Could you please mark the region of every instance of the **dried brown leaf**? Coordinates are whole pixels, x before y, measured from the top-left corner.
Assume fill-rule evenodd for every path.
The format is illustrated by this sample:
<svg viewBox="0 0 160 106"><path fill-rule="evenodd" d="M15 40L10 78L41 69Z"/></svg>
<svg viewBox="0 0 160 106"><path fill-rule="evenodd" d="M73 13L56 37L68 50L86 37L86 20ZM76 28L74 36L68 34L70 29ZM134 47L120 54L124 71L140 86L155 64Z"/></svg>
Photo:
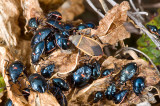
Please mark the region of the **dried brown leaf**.
<svg viewBox="0 0 160 106"><path fill-rule="evenodd" d="M70 21L71 21L75 18L74 17L79 15L84 12L84 9L83 0L66 0L68 1L64 2L62 6L58 8L58 10L62 15L63 18L62 19L63 22Z"/></svg>
<svg viewBox="0 0 160 106"><path fill-rule="evenodd" d="M113 44L117 43L117 42L125 39L130 37L130 33L126 31L125 27L124 27L122 23L121 25L112 30L113 31L109 33L104 36L99 37L102 42L105 43Z"/></svg>
<svg viewBox="0 0 160 106"><path fill-rule="evenodd" d="M52 61L55 65L55 69L54 71L59 73L60 74L66 74L72 71L76 68L79 54L76 52L72 53L71 51L62 51L59 49L55 51L51 54L50 54L49 58L45 61L41 61L40 64L50 64ZM37 67L39 67L38 65ZM39 68L38 70L40 70Z"/></svg>
<svg viewBox="0 0 160 106"><path fill-rule="evenodd" d="M35 17L43 17L43 12L41 8L38 0L21 0L21 6L23 10L23 15L26 20L26 24L24 28L25 28L25 33L28 32L27 27L29 19Z"/></svg>
<svg viewBox="0 0 160 106"><path fill-rule="evenodd" d="M123 24L127 19L127 10L131 9L130 8L129 4L127 4L129 3L125 1L123 2L119 5L114 6L111 10L110 9L102 20L100 20L99 25L97 29L98 30L93 30L92 28L91 35L93 35L94 34L99 36L99 38L102 42L103 43L115 44L117 42L125 39L130 37L130 33L128 33L123 25Z"/></svg>
<svg viewBox="0 0 160 106"><path fill-rule="evenodd" d="M19 4L19 2L14 0L7 0L7 3L6 0L0 0L0 8L1 6L0 13L1 13L0 18L0 38L2 38L6 42L8 46L11 45L16 46L17 44L17 40L19 39L18 37L20 34L20 29L18 25L18 21L19 15L20 13L18 8Z"/></svg>
<svg viewBox="0 0 160 106"><path fill-rule="evenodd" d="M42 9L40 7L39 1L37 0L21 0L21 5L23 10L23 14L27 22L25 23L27 24L29 19L35 17L40 17L43 13Z"/></svg>
<svg viewBox="0 0 160 106"><path fill-rule="evenodd" d="M60 106L56 99L53 95L46 92L47 93L40 93L31 91L30 93L29 100L29 104L32 106Z"/></svg>

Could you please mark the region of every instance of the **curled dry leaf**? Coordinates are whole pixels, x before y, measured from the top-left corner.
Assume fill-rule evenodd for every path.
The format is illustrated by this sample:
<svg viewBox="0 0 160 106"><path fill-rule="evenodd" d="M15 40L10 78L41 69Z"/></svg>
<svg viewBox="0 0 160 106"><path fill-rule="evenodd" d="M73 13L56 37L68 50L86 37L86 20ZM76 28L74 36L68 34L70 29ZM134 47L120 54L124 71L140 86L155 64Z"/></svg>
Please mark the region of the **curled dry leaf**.
<svg viewBox="0 0 160 106"><path fill-rule="evenodd" d="M91 31L91 35L96 34L94 35L98 35L99 38L102 42L103 43L115 44L117 42L121 40L123 40L130 37L130 33L126 31L126 30L123 24L127 19L127 10L131 9L130 8L129 3L125 1L123 2L119 5L114 6L111 10L108 11L104 18L100 20L99 25L97 29L98 30L93 30Z"/></svg>
<svg viewBox="0 0 160 106"><path fill-rule="evenodd" d="M66 74L73 71L76 67L77 66L78 58L79 54L76 52L73 53L69 51L70 52L64 51L62 51L59 49L55 51L51 54L50 55L46 61L41 61L40 64L49 64L54 63L55 65L55 69L54 71L59 73L57 74ZM38 67L37 70L40 71L39 66L36 67Z"/></svg>
<svg viewBox="0 0 160 106"><path fill-rule="evenodd" d="M84 12L84 9L83 0L68 0L64 2L61 7L58 8L58 10L62 15L63 18L62 19L63 22L70 21L71 21L75 18L74 17L79 15Z"/></svg>
<svg viewBox="0 0 160 106"><path fill-rule="evenodd" d="M47 93L40 93L31 91L30 93L29 100L29 104L32 106L60 106L58 102L57 103L57 99L51 94Z"/></svg>
<svg viewBox="0 0 160 106"><path fill-rule="evenodd" d="M0 20L0 39L1 37L4 41L5 39L5 41L8 46L11 45L16 46L17 44L18 37L20 34L20 29L18 25L19 12L18 6L18 4L19 6L18 1L12 0L7 0L7 3L6 0L0 0L0 13L1 11Z"/></svg>
<svg viewBox="0 0 160 106"><path fill-rule="evenodd" d="M23 98L22 94L19 89L21 87L17 84L13 84L10 80L9 82L10 78L6 73L8 73L5 71L7 71L5 67L7 66L7 61L5 60L8 60L13 59L11 55L10 53L9 55L9 51L4 47L0 47L0 51L1 63L0 65L2 70L1 69L3 76L4 80L7 87L5 88L7 88L8 98L10 98L14 104L16 106L20 106L18 105L24 106L22 105L28 104L28 103L24 97Z"/></svg>

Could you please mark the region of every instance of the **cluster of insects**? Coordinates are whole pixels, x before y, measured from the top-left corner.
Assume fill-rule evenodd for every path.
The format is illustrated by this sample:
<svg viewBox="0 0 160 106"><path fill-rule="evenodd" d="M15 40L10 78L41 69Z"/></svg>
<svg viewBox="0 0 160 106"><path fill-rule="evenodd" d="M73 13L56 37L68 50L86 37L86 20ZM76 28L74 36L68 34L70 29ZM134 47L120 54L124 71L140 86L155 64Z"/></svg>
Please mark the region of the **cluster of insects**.
<svg viewBox="0 0 160 106"><path fill-rule="evenodd" d="M34 17L29 20L28 25L31 31L34 35L31 40L31 50L32 48L31 56L31 60L33 65L37 65L42 57L48 55L57 49L61 49L65 50L70 49L70 45L74 45L80 50L90 56L103 56L103 49L100 44L95 40L89 37L86 37L77 31L87 28L97 28L93 23L89 23L81 24L75 27L71 24L67 23L61 23L62 16L59 12L55 11L48 14L44 20L37 17ZM69 90L70 86L66 81L60 78L54 78L50 81L46 79L51 78L54 72L55 64L53 63L42 67L41 68L40 74L38 73L31 74L28 78L29 86L21 90L24 97L28 100L28 96L30 95L30 90L36 91L42 93L49 91L55 96L61 106L67 106L67 100L63 92ZM103 94L108 99L113 101L117 104L122 103L124 99L129 91L129 89L122 89L117 92L117 87L126 83L126 81L133 79L137 71L137 67L136 63L129 63L121 70L118 84L112 82L107 88L105 92L103 91L97 91L94 96L93 103L96 103L103 98ZM74 87L81 88L85 86L91 82L101 77L106 77L111 76L115 69L106 69L101 73L101 64L96 60L89 63L85 63L80 67L75 70L72 74L72 80ZM25 67L21 61L15 61L7 65L6 69L8 73L5 73L10 76L11 80L10 81L15 84L15 83L19 83L18 79L25 71ZM133 86L133 90L136 95L140 95L143 90L145 86L144 78L140 77L136 77L132 82ZM13 102L9 99L6 104L9 106ZM86 47L83 47L85 42Z"/></svg>
<svg viewBox="0 0 160 106"><path fill-rule="evenodd" d="M118 74L118 79L116 79L116 81L111 82L109 86L106 89L106 91L97 91L94 96L94 99L90 102L96 103L100 100L104 98L102 97L105 96L108 100L112 100L116 103L114 104L118 104L122 103L125 98L130 91L132 91L138 96L139 96L145 87L145 81L143 77L135 77L135 73L136 74L138 69L137 68L137 64L135 63L128 63L128 64L124 66L120 72L119 76ZM114 71L114 69L106 69L101 73L100 67L101 68L100 64L96 61L93 65L90 66L85 64L81 67L76 70L73 75L73 80L76 87L82 87L86 85L91 79L96 79L102 77L110 77ZM129 80L132 80L132 87L134 88L128 89L130 88L125 89L118 87L127 83L125 82ZM117 80L118 82L116 85ZM118 89L119 88L121 89Z"/></svg>

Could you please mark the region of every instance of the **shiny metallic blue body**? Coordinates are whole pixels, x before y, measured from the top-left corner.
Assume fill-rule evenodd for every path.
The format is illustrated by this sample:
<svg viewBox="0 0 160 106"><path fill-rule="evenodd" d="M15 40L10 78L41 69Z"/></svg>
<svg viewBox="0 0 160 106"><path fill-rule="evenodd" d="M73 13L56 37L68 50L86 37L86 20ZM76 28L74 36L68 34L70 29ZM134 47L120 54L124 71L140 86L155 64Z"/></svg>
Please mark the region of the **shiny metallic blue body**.
<svg viewBox="0 0 160 106"><path fill-rule="evenodd" d="M50 64L50 65L45 66L47 67L42 67L41 70L41 75L45 78L50 78L52 74L54 71L55 64L54 66L54 64Z"/></svg>
<svg viewBox="0 0 160 106"><path fill-rule="evenodd" d="M102 77L109 77L107 76L111 75L111 73L115 70L113 69L105 69L102 74Z"/></svg>
<svg viewBox="0 0 160 106"><path fill-rule="evenodd" d="M33 64L35 64L39 62L40 58L43 53L45 49L45 43L46 42L42 41L40 42L34 46L33 50L32 48L31 59Z"/></svg>
<svg viewBox="0 0 160 106"><path fill-rule="evenodd" d="M92 66L92 77L94 80L98 78L99 77L101 73L100 72L100 68L101 68L100 64L96 61Z"/></svg>
<svg viewBox="0 0 160 106"><path fill-rule="evenodd" d="M138 96L140 93L141 95L141 93L145 87L145 82L143 77L138 77L134 80L133 81L133 89L134 93Z"/></svg>
<svg viewBox="0 0 160 106"><path fill-rule="evenodd" d="M61 31L65 29L64 28L61 22L57 21L58 20L49 19L46 21L46 25L47 24Z"/></svg>
<svg viewBox="0 0 160 106"><path fill-rule="evenodd" d="M87 29L86 28L88 27L84 24L81 24L77 26L77 30Z"/></svg>
<svg viewBox="0 0 160 106"><path fill-rule="evenodd" d="M55 33L56 45L57 43L58 47L60 47L62 49L67 50L68 49L70 44L68 38L65 36L59 33Z"/></svg>
<svg viewBox="0 0 160 106"><path fill-rule="evenodd" d="M28 25L30 28L34 28L34 29L38 28L39 23L37 18L34 17L34 18L29 19L28 24Z"/></svg>
<svg viewBox="0 0 160 106"><path fill-rule="evenodd" d="M28 79L29 79L30 85L32 88L32 89L41 93L44 93L45 92L47 88L47 84L43 76L40 75L36 73L35 74L31 74Z"/></svg>
<svg viewBox="0 0 160 106"><path fill-rule="evenodd" d="M9 74L13 83L16 83L18 78L23 71L24 70L24 66L23 66L22 62L18 61L15 61L11 64L10 64L8 68Z"/></svg>
<svg viewBox="0 0 160 106"><path fill-rule="evenodd" d="M100 91L97 91L95 94L93 102L96 103L100 100L102 99L103 95L104 94Z"/></svg>
<svg viewBox="0 0 160 106"><path fill-rule="evenodd" d="M115 94L114 99L115 104L117 104L122 103L126 96L128 92L128 90L123 90Z"/></svg>
<svg viewBox="0 0 160 106"><path fill-rule="evenodd" d="M85 65L83 66L76 70L77 71L73 73L73 80L76 87L81 87L87 84L87 83L90 79L91 78L92 70L89 66Z"/></svg>
<svg viewBox="0 0 160 106"><path fill-rule="evenodd" d="M85 24L87 25L86 26L89 28L95 29L93 28L95 28L95 24L90 22Z"/></svg>
<svg viewBox="0 0 160 106"><path fill-rule="evenodd" d="M32 37L31 42L31 48L32 48L37 44L42 41L51 34L51 29L49 28L41 28L43 29L38 29L40 30L36 31L36 34Z"/></svg>
<svg viewBox="0 0 160 106"><path fill-rule="evenodd" d="M13 106L13 104L11 100L12 99L8 99L6 103L5 102L5 106Z"/></svg>
<svg viewBox="0 0 160 106"><path fill-rule="evenodd" d="M121 70L120 77L120 84L124 84L127 80L129 80L136 74L137 68L137 64L135 63L129 63Z"/></svg>
<svg viewBox="0 0 160 106"><path fill-rule="evenodd" d="M114 99L113 98L116 92L116 87L114 83L113 83L109 86L108 87L106 91L105 90L105 95L108 100Z"/></svg>
<svg viewBox="0 0 160 106"><path fill-rule="evenodd" d="M53 80L52 78L53 85L59 88L64 91L68 91L69 90L69 86L68 83L66 83L63 79L59 78L54 78Z"/></svg>

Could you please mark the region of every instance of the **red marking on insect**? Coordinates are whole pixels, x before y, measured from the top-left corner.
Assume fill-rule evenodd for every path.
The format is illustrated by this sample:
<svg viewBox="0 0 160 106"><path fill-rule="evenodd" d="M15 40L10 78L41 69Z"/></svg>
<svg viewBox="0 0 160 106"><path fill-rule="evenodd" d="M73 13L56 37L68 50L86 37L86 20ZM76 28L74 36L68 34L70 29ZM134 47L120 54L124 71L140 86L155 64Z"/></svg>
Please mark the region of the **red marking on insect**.
<svg viewBox="0 0 160 106"><path fill-rule="evenodd" d="M40 35L41 35L40 31L39 34Z"/></svg>
<svg viewBox="0 0 160 106"><path fill-rule="evenodd" d="M29 94L30 92L24 90L22 91Z"/></svg>
<svg viewBox="0 0 160 106"><path fill-rule="evenodd" d="M108 77L111 76L112 72L106 76L104 77Z"/></svg>
<svg viewBox="0 0 160 106"><path fill-rule="evenodd" d="M67 42L67 45L70 45L70 42Z"/></svg>
<svg viewBox="0 0 160 106"><path fill-rule="evenodd" d="M34 79L38 78L38 76L36 76L32 79Z"/></svg>
<svg viewBox="0 0 160 106"><path fill-rule="evenodd" d="M83 74L80 75L83 77L85 77L85 75Z"/></svg>
<svg viewBox="0 0 160 106"><path fill-rule="evenodd" d="M58 23L61 24L63 23Z"/></svg>
<svg viewBox="0 0 160 106"><path fill-rule="evenodd" d="M126 71L124 72L127 74L130 72Z"/></svg>
<svg viewBox="0 0 160 106"><path fill-rule="evenodd" d="M19 69L16 67L12 68L15 69Z"/></svg>
<svg viewBox="0 0 160 106"><path fill-rule="evenodd" d="M35 55L37 54L33 53L31 54Z"/></svg>
<svg viewBox="0 0 160 106"><path fill-rule="evenodd" d="M121 104L124 100L127 94L125 94L125 95L122 99L122 101L118 104Z"/></svg>

